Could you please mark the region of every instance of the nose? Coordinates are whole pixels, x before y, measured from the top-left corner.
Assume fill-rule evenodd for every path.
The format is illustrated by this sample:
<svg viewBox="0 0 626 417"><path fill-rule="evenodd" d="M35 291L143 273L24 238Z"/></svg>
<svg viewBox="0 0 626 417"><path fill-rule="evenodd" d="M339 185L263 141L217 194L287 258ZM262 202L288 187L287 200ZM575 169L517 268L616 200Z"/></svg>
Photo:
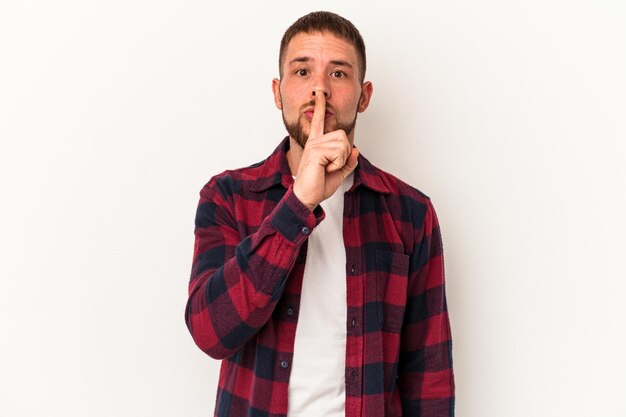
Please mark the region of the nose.
<svg viewBox="0 0 626 417"><path fill-rule="evenodd" d="M314 89L311 94L314 98L317 94L318 93L322 93L322 91L324 95L327 99L329 96L329 95L328 91L324 90L317 88L319 89Z"/></svg>
<svg viewBox="0 0 626 417"><path fill-rule="evenodd" d="M319 75L313 78L313 82L311 96L313 100L318 93L323 93L326 99L330 98L330 91L325 74L321 73Z"/></svg>

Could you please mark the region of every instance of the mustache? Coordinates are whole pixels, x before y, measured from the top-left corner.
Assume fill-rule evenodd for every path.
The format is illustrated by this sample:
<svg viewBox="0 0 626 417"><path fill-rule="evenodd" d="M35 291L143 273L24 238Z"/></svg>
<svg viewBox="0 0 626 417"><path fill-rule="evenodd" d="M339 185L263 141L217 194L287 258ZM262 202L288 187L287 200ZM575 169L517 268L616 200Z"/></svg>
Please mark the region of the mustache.
<svg viewBox="0 0 626 417"><path fill-rule="evenodd" d="M305 110L306 108L311 107L315 107L315 100L311 100L311 101L301 107L301 112ZM333 114L336 114L337 113L332 105L326 103L326 110L329 110L333 112Z"/></svg>

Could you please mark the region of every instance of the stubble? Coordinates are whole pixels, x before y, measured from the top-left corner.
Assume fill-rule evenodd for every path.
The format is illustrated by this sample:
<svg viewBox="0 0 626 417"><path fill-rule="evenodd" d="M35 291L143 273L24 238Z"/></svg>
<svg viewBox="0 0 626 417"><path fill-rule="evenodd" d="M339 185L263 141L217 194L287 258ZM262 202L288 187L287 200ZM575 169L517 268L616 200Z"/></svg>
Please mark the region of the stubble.
<svg viewBox="0 0 626 417"><path fill-rule="evenodd" d="M309 132L305 132L303 126L304 122L303 120L304 116L302 114L295 122L290 122L285 119L284 110L281 111L284 124L289 136L295 140L297 144L304 148L308 139ZM339 122L337 125L336 130L343 129L347 136L354 130L358 113L355 110L355 115L353 120L349 123L343 123ZM328 133L330 131L325 128L324 133Z"/></svg>

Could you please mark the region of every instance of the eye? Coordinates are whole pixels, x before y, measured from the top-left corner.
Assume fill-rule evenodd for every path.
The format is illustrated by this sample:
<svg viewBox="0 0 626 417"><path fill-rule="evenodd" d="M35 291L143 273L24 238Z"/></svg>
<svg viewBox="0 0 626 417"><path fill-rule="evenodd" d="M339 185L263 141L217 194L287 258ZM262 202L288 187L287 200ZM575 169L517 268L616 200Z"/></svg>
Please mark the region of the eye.
<svg viewBox="0 0 626 417"><path fill-rule="evenodd" d="M309 71L306 69L299 69L297 70L296 70L295 74L299 76L303 77L307 75L308 75Z"/></svg>
<svg viewBox="0 0 626 417"><path fill-rule="evenodd" d="M342 78L346 76L346 74L342 71L338 70L334 70L336 71L331 72L331 76L335 78Z"/></svg>

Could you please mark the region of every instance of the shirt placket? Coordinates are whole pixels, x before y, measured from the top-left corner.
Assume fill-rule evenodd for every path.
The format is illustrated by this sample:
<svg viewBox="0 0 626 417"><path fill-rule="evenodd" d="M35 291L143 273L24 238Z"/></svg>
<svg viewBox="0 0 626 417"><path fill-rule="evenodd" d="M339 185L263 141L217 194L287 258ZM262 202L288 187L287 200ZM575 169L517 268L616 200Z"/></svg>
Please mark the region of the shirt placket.
<svg viewBox="0 0 626 417"><path fill-rule="evenodd" d="M355 191L345 193L343 221L343 234L346 251L346 277L347 321L346 366L345 380L346 384L346 399L345 408L347 417L360 416L362 407L363 336L363 308L364 290L362 274L361 249L354 244L358 241L358 220L356 216L358 204L358 196Z"/></svg>

